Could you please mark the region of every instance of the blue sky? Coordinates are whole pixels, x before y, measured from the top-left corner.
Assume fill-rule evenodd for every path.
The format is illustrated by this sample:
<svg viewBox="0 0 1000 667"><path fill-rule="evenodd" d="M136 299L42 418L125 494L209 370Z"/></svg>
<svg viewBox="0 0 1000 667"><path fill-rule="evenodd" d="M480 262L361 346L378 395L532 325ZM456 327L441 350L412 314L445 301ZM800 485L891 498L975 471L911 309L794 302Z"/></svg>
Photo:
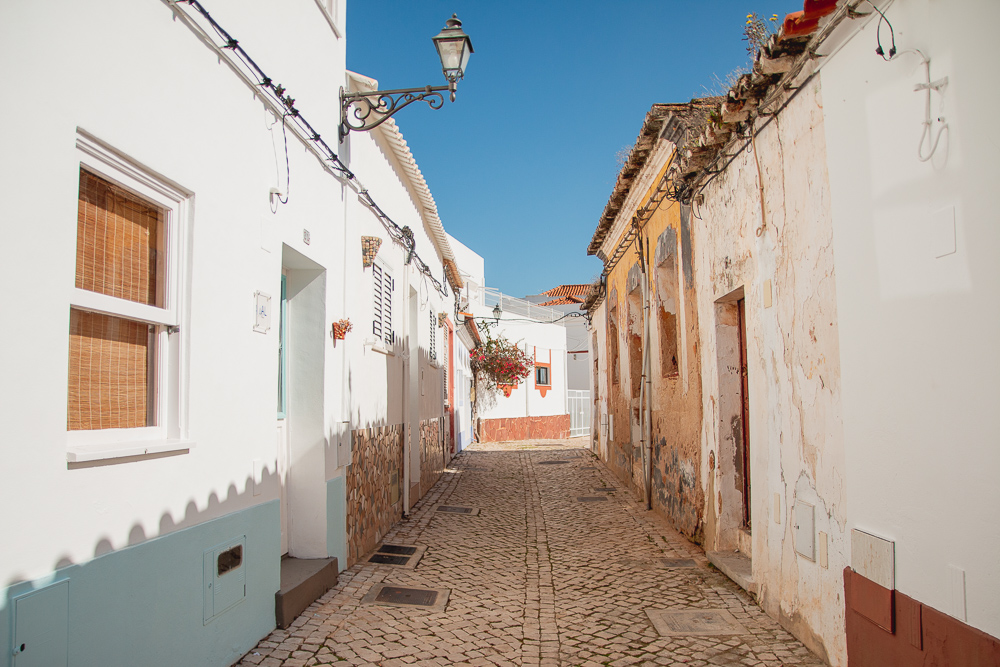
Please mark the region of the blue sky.
<svg viewBox="0 0 1000 667"><path fill-rule="evenodd" d="M716 82L748 61L742 34L747 12L755 11L764 18L802 9L802 0L758 1L703 0L644 2L521 2L517 0L354 0L348 3L347 62L350 69L377 79L382 89L444 84L444 80L431 39L456 12L475 49L455 101L436 111L414 103L395 117L427 181L447 231L485 258L487 284L513 296L535 294L560 284L590 282L601 271L601 262L585 252L618 174L617 152L632 147L651 104L681 102L722 89Z"/></svg>

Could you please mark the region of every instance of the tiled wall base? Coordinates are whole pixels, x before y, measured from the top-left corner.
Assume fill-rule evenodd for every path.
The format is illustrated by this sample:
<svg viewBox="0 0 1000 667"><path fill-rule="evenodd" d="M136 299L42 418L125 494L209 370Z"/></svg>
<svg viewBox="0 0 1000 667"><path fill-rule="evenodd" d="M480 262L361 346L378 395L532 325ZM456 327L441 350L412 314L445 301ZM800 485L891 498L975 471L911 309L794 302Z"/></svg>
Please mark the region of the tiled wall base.
<svg viewBox="0 0 1000 667"><path fill-rule="evenodd" d="M348 551L347 568L375 547L386 533L402 516L403 430L401 424L383 427L360 429L353 432L352 463L347 472L347 541Z"/></svg>
<svg viewBox="0 0 1000 667"><path fill-rule="evenodd" d="M420 490L421 498L437 482L443 472L446 463L444 445L440 437L440 419L421 420L420 426L421 479Z"/></svg>
<svg viewBox="0 0 1000 667"><path fill-rule="evenodd" d="M561 439L569 437L570 427L570 414L552 416L513 418L485 419L480 420L479 441L484 442L516 441L534 439Z"/></svg>

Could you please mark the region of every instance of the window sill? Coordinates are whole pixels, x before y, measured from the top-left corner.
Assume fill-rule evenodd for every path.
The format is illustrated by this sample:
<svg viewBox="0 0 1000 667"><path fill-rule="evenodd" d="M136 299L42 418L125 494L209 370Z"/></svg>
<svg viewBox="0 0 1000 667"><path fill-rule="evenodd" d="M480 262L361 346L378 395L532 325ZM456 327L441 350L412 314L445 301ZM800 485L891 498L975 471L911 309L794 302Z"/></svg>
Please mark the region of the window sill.
<svg viewBox="0 0 1000 667"><path fill-rule="evenodd" d="M138 441L126 443L93 444L68 446L66 453L66 459L68 463L83 463L102 460L132 457L140 457L150 455L185 452L196 446L194 442L187 440L172 439L164 440Z"/></svg>
<svg viewBox="0 0 1000 667"><path fill-rule="evenodd" d="M388 347L383 344L377 343L369 340L365 343L374 352L388 356L395 356L395 352L392 348Z"/></svg>

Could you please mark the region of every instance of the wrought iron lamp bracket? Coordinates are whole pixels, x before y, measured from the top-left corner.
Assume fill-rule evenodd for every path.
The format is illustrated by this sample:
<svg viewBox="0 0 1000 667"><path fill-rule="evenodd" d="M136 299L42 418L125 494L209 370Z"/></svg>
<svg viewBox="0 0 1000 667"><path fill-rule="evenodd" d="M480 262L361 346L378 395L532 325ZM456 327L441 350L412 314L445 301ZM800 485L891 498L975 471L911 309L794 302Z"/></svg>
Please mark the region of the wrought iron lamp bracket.
<svg viewBox="0 0 1000 667"><path fill-rule="evenodd" d="M433 109L440 109L444 103L443 92L448 91L450 95L450 101L454 101L458 82L449 78L449 84L445 86L428 86L421 88L346 93L342 86L340 90L341 110L340 138L342 142L350 131L368 131L382 124L400 110L415 102L424 101Z"/></svg>

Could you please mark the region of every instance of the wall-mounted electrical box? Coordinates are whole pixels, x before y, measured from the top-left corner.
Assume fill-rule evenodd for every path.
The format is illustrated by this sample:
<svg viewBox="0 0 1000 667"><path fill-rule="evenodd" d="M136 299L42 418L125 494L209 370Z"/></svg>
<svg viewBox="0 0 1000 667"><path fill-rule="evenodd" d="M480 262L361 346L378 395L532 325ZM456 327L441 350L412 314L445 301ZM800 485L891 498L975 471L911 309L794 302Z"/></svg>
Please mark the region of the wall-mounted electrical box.
<svg viewBox="0 0 1000 667"><path fill-rule="evenodd" d="M794 503L793 526L795 550L800 555L812 561L816 561L815 544L815 507L811 504L798 500Z"/></svg>
<svg viewBox="0 0 1000 667"><path fill-rule="evenodd" d="M246 536L241 537L204 552L204 624L245 599L246 595Z"/></svg>
<svg viewBox="0 0 1000 667"><path fill-rule="evenodd" d="M62 581L16 598L13 602L14 611L13 660L14 667L65 667L68 663L68 581Z"/></svg>

